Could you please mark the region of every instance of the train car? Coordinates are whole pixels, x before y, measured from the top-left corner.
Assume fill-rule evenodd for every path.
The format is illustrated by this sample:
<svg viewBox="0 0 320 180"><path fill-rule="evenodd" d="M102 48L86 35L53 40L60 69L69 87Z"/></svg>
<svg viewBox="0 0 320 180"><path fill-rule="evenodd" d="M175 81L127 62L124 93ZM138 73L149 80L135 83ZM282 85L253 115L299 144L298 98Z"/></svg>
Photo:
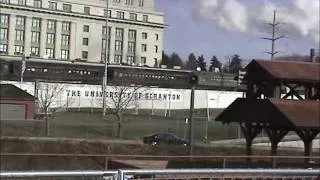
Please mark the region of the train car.
<svg viewBox="0 0 320 180"><path fill-rule="evenodd" d="M194 72L186 70L169 69L122 65L110 64L108 67L108 84L113 85L130 85L155 86L165 88L189 88L195 83L199 89L223 89L234 90L237 86L237 82L233 79L235 75L231 74L208 72ZM90 84L97 85L102 83L105 68L103 63L94 63L74 61L48 60L31 58L31 59L26 60L25 70L23 76L24 81L48 81ZM21 76L22 63L21 59L11 57L5 58L7 59L0 58L1 66L1 79L4 80L19 81Z"/></svg>

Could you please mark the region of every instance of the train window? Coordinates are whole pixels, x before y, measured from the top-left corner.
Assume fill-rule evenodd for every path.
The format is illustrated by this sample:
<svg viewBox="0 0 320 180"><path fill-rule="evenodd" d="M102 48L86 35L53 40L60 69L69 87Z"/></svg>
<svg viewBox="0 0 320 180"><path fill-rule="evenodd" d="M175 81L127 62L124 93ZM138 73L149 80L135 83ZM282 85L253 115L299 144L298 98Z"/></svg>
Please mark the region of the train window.
<svg viewBox="0 0 320 180"><path fill-rule="evenodd" d="M92 73L89 71L88 74L89 75Z"/></svg>
<svg viewBox="0 0 320 180"><path fill-rule="evenodd" d="M35 72L35 68L31 68L31 71L34 72Z"/></svg>
<svg viewBox="0 0 320 180"><path fill-rule="evenodd" d="M70 70L68 70L68 74L71 74L73 72Z"/></svg>
<svg viewBox="0 0 320 180"><path fill-rule="evenodd" d="M47 72L48 70L47 69L43 69L43 72Z"/></svg>

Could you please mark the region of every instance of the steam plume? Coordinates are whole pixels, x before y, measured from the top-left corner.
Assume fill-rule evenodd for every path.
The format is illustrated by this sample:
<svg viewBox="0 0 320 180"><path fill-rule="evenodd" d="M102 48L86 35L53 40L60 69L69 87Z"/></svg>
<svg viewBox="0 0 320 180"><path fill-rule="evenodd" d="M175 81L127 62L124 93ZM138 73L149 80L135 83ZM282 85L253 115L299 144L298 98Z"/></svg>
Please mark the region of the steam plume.
<svg viewBox="0 0 320 180"><path fill-rule="evenodd" d="M306 37L311 38L314 42L319 43L320 36L319 23L319 15L320 0L300 0L278 1L278 3L274 3L269 0L259 1L222 0L194 0L193 13L197 18L208 19L213 21L222 28L231 31L246 33L250 33L254 32L265 33L271 31L271 27L266 25L265 23L271 23L273 19L273 11L277 10L277 22L284 23L278 27L277 35L282 35L289 36L289 38L300 37Z"/></svg>

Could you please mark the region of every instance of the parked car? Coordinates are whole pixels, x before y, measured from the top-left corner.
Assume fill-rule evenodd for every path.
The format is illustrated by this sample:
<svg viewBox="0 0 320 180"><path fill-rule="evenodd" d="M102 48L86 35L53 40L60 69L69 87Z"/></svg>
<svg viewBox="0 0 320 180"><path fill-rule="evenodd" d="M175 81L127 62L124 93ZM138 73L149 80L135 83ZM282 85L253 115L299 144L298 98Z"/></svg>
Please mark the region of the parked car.
<svg viewBox="0 0 320 180"><path fill-rule="evenodd" d="M143 143L153 145L165 144L170 145L181 145L186 146L188 145L188 141L184 139L180 138L177 136L173 134L169 133L157 133L149 135L143 137Z"/></svg>

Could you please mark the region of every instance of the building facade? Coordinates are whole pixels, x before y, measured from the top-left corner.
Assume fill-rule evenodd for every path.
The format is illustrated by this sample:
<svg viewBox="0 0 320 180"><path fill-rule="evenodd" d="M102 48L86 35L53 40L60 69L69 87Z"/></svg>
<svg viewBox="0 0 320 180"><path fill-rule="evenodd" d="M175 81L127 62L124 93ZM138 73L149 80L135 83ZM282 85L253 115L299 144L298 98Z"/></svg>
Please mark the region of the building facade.
<svg viewBox="0 0 320 180"><path fill-rule="evenodd" d="M106 9L106 0L0 0L0 52L1 56L15 56L20 59L24 54L33 58L55 59L68 61L77 60L92 62L104 62L108 53L109 63L114 64L145 65L152 67L159 66L162 57L163 43L164 17L163 13L155 12L155 4L154 0L109 0L109 10ZM107 37L106 16L108 16L108 35ZM108 49L106 52L106 44L108 41Z"/></svg>

